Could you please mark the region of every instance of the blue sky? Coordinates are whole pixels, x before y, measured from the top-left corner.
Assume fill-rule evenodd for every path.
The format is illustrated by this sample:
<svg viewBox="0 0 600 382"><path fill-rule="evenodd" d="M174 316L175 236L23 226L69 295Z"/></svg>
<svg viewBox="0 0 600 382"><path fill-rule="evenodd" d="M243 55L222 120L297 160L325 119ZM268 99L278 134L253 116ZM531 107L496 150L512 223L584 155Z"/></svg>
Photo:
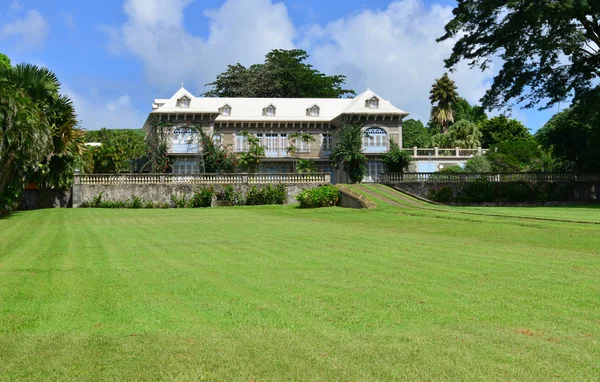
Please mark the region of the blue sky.
<svg viewBox="0 0 600 382"><path fill-rule="evenodd" d="M74 99L83 128L140 128L147 115L154 98L167 98L177 91L182 80L190 91L198 95L205 90L204 86L229 64L240 62L245 65L260 62L265 53L275 48L304 48L311 54L311 63L326 74L344 74L348 76L348 86L361 93L367 86L416 118L426 120L429 107L428 92L433 80L444 73L443 60L448 54L452 45L435 43L435 38L442 34L444 25L451 16L453 1L441 0L355 0L333 1L301 0L116 0L94 1L3 0L0 15L0 51L8 55L14 63L27 62L46 66L55 71L64 85L64 91ZM456 80L460 94L475 103L489 85L494 69L484 74L461 65L451 76ZM543 125L556 110L542 111L515 109L512 114L534 131Z"/></svg>

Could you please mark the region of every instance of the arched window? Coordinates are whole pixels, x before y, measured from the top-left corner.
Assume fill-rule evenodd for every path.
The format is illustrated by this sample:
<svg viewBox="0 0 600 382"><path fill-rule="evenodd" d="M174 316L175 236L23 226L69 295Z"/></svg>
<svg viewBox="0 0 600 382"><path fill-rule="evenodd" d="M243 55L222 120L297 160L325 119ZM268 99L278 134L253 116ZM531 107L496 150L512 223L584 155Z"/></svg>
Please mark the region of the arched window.
<svg viewBox="0 0 600 382"><path fill-rule="evenodd" d="M307 109L307 111L306 115L312 117L318 117L320 114L320 110L319 106L315 105Z"/></svg>
<svg viewBox="0 0 600 382"><path fill-rule="evenodd" d="M382 153L388 151L389 141L387 133L383 128L376 127L372 127L365 130L363 140L363 148L365 153Z"/></svg>
<svg viewBox="0 0 600 382"><path fill-rule="evenodd" d="M226 105L221 108L221 115L224 116L231 116L231 114L232 108L228 105Z"/></svg>
<svg viewBox="0 0 600 382"><path fill-rule="evenodd" d="M266 116L275 116L276 114L276 109L274 105L269 105L269 106L263 109L263 115Z"/></svg>

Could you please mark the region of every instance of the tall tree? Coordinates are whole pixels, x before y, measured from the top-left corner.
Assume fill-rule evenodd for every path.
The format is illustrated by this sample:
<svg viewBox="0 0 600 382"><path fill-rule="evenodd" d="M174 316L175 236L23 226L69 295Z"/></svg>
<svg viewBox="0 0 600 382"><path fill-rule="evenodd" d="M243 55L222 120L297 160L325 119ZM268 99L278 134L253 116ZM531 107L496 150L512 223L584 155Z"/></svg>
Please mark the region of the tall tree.
<svg viewBox="0 0 600 382"><path fill-rule="evenodd" d="M9 57L4 54L0 53L0 68L10 68L11 66L11 61Z"/></svg>
<svg viewBox="0 0 600 382"><path fill-rule="evenodd" d="M50 125L47 118L42 111L29 96L26 91L15 84L9 78L12 73L7 73L7 68L0 68L0 215L12 209L23 189L25 176L29 172L36 168L41 161L48 157L52 150L52 138L50 132Z"/></svg>
<svg viewBox="0 0 600 382"><path fill-rule="evenodd" d="M363 120L350 117L344 117L341 122L335 133L337 142L337 145L334 147L330 156L330 161L336 169L342 168L349 176L351 183L358 183L362 181L366 170L367 159L362 151L363 131L362 133Z"/></svg>
<svg viewBox="0 0 600 382"><path fill-rule="evenodd" d="M432 105L431 115L432 119L441 125L443 134L447 134L449 125L454 121L454 109L453 109L458 98L457 87L454 82L449 77L446 72L443 76L435 81L430 92L430 100Z"/></svg>
<svg viewBox="0 0 600 382"><path fill-rule="evenodd" d="M600 171L600 157L598 154L598 147L600 147L600 129L597 127L600 122L600 113L596 113L595 115L588 119L589 113L585 112L585 118L579 115L578 116L579 108L570 108L562 111L551 118L535 135L536 140L546 149L552 151L558 160L558 165L561 170Z"/></svg>
<svg viewBox="0 0 600 382"><path fill-rule="evenodd" d="M432 146L443 148L454 148L456 147L470 149L481 147L481 133L479 127L475 124L466 120L461 120L451 125L447 134L438 133L431 138Z"/></svg>
<svg viewBox="0 0 600 382"><path fill-rule="evenodd" d="M487 115L484 108L482 106L472 105L465 99L461 97L458 97L454 106L454 118L455 122L466 120L473 123L478 125L488 119Z"/></svg>
<svg viewBox="0 0 600 382"><path fill-rule="evenodd" d="M431 138L429 131L423 124L420 120L410 119L402 122L402 141L403 147L408 148L419 147L423 148L428 146L430 142Z"/></svg>
<svg viewBox="0 0 600 382"><path fill-rule="evenodd" d="M206 85L214 88L203 95L209 97L248 97L271 98L339 98L350 95L355 95L354 91L343 87L347 78L342 75L327 76L305 62L309 57L306 51L298 49L290 50L274 50L267 54L264 64L255 64L248 68L240 64L230 65L226 71L218 75L215 81Z"/></svg>
<svg viewBox="0 0 600 382"><path fill-rule="evenodd" d="M505 116L498 116L483 122L480 126L482 137L482 147L487 148L500 143L513 140L531 138L529 131L521 122L515 119L510 119Z"/></svg>
<svg viewBox="0 0 600 382"><path fill-rule="evenodd" d="M526 0L501 1L495 0L458 0L456 7L453 11L454 17L445 27L446 32L438 41L456 40L451 56L446 61L446 68L453 68L462 60L466 60L472 66L486 71L494 59L501 58L503 63L490 88L482 99L483 106L487 108L503 108L515 103L525 102L527 108L543 102L546 108L574 96L576 101L585 103L594 110L600 97L600 86L597 80L600 74L600 3L596 0L540 0L536 1Z"/></svg>

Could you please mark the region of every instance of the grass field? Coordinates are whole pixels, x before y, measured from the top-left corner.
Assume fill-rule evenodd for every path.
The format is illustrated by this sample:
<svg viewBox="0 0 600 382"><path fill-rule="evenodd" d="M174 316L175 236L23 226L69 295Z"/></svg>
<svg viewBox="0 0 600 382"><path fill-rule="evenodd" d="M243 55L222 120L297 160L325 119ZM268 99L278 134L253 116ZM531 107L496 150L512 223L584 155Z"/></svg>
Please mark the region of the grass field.
<svg viewBox="0 0 600 382"><path fill-rule="evenodd" d="M523 219L519 214L535 217L571 217L573 209L498 210L511 216L503 217L463 213L463 209L434 210L407 206L392 206L379 200L375 210L324 209L303 211L290 206L244 207L193 210L108 210L86 209L22 212L0 221L0 380L347 380L500 380L598 380L600 376L600 225ZM598 221L599 209L579 208L576 220Z"/></svg>

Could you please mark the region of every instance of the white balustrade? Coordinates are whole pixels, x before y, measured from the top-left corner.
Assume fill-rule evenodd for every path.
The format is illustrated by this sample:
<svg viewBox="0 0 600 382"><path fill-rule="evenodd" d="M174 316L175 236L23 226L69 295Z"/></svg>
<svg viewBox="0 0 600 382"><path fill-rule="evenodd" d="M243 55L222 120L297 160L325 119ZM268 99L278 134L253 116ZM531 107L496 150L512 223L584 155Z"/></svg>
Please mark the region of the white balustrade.
<svg viewBox="0 0 600 382"><path fill-rule="evenodd" d="M130 184L134 185L145 184L203 184L207 185L212 184L259 184L282 183L289 184L312 183L331 183L331 175L328 173L284 173L270 174L264 173L250 174L239 173L235 174L191 174L187 175L171 174L103 174L75 175L75 183L83 185L119 185Z"/></svg>

